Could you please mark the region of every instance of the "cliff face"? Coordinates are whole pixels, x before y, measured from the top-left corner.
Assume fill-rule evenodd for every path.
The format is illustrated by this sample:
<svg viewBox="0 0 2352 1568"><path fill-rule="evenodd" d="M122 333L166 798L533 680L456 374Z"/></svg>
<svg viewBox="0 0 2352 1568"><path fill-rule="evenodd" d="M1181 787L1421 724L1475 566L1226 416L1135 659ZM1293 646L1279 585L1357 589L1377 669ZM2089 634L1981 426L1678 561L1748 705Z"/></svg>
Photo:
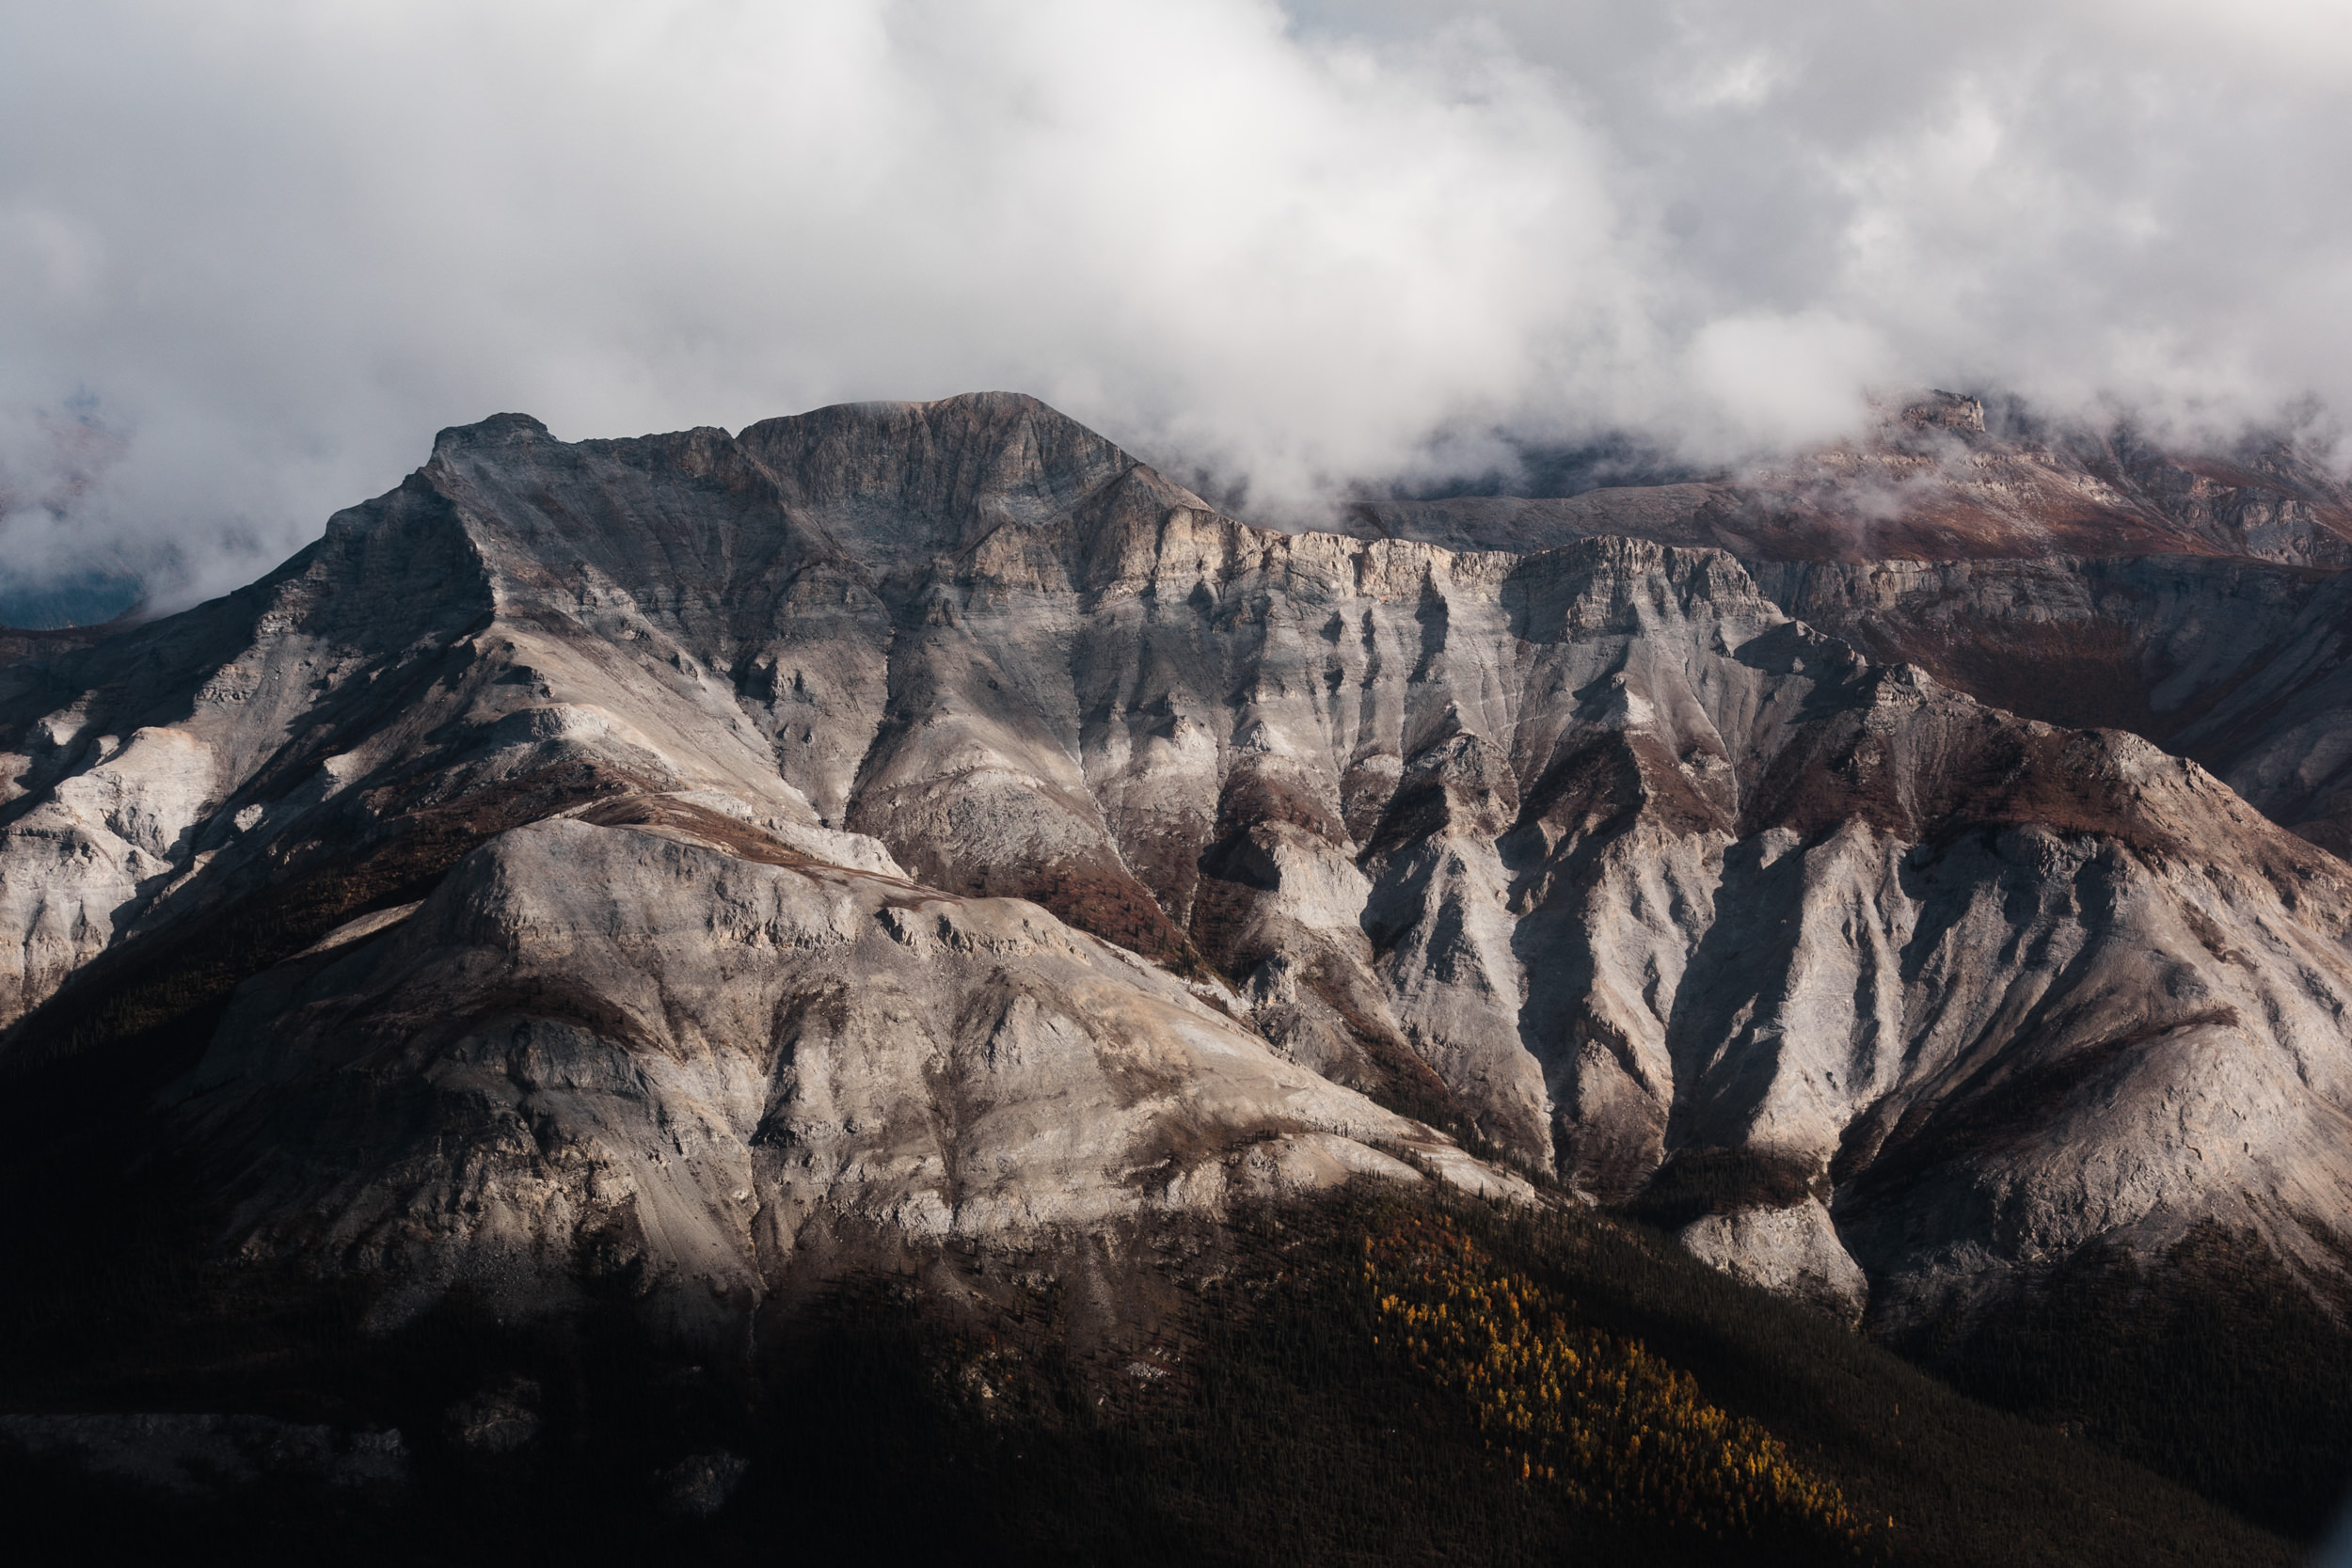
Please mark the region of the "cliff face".
<svg viewBox="0 0 2352 1568"><path fill-rule="evenodd" d="M2249 561L2161 557L2006 562L1758 564L1758 582L1791 613L1836 633L1880 660L1916 662L1942 681L2004 708L2056 723L2129 730L2204 765L2275 820L2342 856L2352 851L2352 575Z"/></svg>
<svg viewBox="0 0 2352 1568"><path fill-rule="evenodd" d="M1415 1120L1452 1121L1601 1198L1710 1191L1686 1239L1722 1265L1857 1311L1866 1292L1897 1318L2098 1241L2147 1251L2211 1219L2328 1271L2328 1228L2352 1226L2351 874L2200 768L2126 733L2065 731L2001 711L1791 618L1730 555L1615 537L1525 555L1247 528L1031 400L994 396L827 410L744 430L566 445L517 416L443 435L428 466L252 590L81 652L0 670L10 799L0 810L0 1009L18 1057L73 1048L99 998L258 910L310 911L238 991L200 1064L168 1091L190 1134L248 1160L247 1229L326 1263L552 1293L583 1246L640 1258L694 1299L748 1299L858 1239L1099 1227L1361 1171L1507 1184ZM1772 582L1784 600L1863 591L1797 575Z"/></svg>

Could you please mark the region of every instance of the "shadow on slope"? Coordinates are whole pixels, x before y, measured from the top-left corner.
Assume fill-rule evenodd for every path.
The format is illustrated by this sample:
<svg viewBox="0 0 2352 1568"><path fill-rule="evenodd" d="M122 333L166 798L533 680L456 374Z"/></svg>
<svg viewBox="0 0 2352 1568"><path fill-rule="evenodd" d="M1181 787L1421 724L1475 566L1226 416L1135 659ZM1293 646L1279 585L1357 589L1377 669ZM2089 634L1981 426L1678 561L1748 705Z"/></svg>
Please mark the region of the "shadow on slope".
<svg viewBox="0 0 2352 1568"><path fill-rule="evenodd" d="M240 1560L771 1560L782 1552L1038 1562L1795 1563L1819 1557L1712 1537L1643 1513L1611 1519L1499 1461L1457 1398L1373 1344L1382 1319L1362 1275L1367 1239L1436 1218L1598 1332L1638 1339L1724 1410L1763 1423L1799 1465L1837 1485L1857 1514L1895 1520L1868 1560L1931 1564L2287 1564L2288 1544L2095 1446L1988 1410L1834 1324L1712 1274L1649 1231L1582 1212L1539 1216L1353 1190L1308 1206L1248 1215L1205 1253L1134 1248L1134 1269L1158 1272L1179 1304L1142 1341L1105 1338L1083 1288L1042 1278L1036 1259L949 1255L846 1280L777 1327L753 1360L731 1368L646 1335L625 1275L597 1281L589 1309L562 1326L517 1326L458 1299L389 1337L361 1332L368 1292L244 1275L204 1251L208 1219L195 1173L153 1168L138 1182L53 1180L8 1222L21 1288L0 1308L0 1401L12 1409L230 1410L403 1433L411 1463L405 1484L369 1488L272 1481L181 1496L110 1481L0 1446L0 1502L34 1560L234 1553ZM528 1389L529 1433L502 1448L468 1439L462 1412L494 1389ZM680 1503L676 1477L693 1463L742 1464L740 1483L707 1515Z"/></svg>
<svg viewBox="0 0 2352 1568"><path fill-rule="evenodd" d="M2343 1316L2352 1308L2340 1285L2328 1305L2262 1242L2207 1222L2178 1243L2154 1270L2122 1253L2089 1248L2026 1292L2003 1301L1972 1322L1932 1324L1902 1341L1900 1348L1978 1398L2098 1443L2292 1535L2309 1539L2327 1528L2352 1481L2352 1334Z"/></svg>

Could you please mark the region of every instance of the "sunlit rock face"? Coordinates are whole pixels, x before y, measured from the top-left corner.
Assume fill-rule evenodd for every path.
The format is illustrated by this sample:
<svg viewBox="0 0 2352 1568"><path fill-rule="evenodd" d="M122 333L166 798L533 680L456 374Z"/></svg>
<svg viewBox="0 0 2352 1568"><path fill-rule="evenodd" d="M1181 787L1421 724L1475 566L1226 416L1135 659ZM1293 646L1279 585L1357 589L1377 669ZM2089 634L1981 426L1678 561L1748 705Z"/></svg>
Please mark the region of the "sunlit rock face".
<svg viewBox="0 0 2352 1568"><path fill-rule="evenodd" d="M1830 1215L1818 1202L1807 1201L1785 1207L1755 1207L1704 1216L1680 1229L1677 1239L1694 1256L1734 1276L1803 1302L1849 1323L1859 1323L1867 1306L1868 1280L1838 1238Z"/></svg>
<svg viewBox="0 0 2352 1568"><path fill-rule="evenodd" d="M1366 1174L1503 1184L1425 1125L1444 1121L1600 1200L1633 1199L1701 1163L1771 1177L1726 1186L1685 1239L1718 1265L1848 1314L1923 1311L2098 1242L2149 1251L2210 1218L2326 1269L2325 1227L2352 1227L2351 874L2200 768L2120 730L2073 731L2018 717L1791 618L1731 554L1613 536L1524 554L1246 527L1031 399L992 396L825 410L745 430L566 444L516 415L442 435L430 464L254 589L87 650L0 670L9 800L0 810L0 1003L21 1046L87 987L236 911L340 876L354 924L246 980L199 1066L170 1091L185 1127L250 1159L250 1243L436 1287L461 1277L547 1295L585 1246L639 1258L685 1302L749 1301L850 1234L996 1235L1098 1227Z"/></svg>
<svg viewBox="0 0 2352 1568"><path fill-rule="evenodd" d="M462 1279L528 1305L562 1289L583 1243L646 1265L681 1316L715 1321L755 1305L806 1255L881 1231L917 1240L1034 1238L1151 1215L1220 1212L1232 1196L1325 1185L1359 1173L1410 1184L1427 1164L1479 1189L1527 1189L1473 1164L1426 1131L1290 1063L1168 974L1018 899L955 899L886 874L825 863L742 835L554 817L500 834L398 920L346 933L248 983L202 1066L172 1092L212 1139L266 1150L251 1248L310 1248L397 1280L411 1299Z"/></svg>

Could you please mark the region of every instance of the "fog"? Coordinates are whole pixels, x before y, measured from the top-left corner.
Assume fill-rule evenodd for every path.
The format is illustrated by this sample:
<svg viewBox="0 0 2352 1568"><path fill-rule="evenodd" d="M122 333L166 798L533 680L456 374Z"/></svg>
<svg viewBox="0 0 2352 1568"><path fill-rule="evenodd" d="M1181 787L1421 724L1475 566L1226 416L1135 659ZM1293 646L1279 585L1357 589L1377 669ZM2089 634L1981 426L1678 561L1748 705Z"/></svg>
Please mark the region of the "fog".
<svg viewBox="0 0 2352 1568"><path fill-rule="evenodd" d="M119 552L176 603L242 582L423 460L437 427L522 409L569 438L748 421L842 400L1025 388L1265 518L1306 521L1348 489L1507 467L1516 449L1624 433L1688 461L1717 462L1831 438L1855 426L1871 388L2007 389L2052 411L2136 418L2203 440L2314 405L2352 408L2352 21L2339 5L2095 0L1930 8L1857 3L1335 5L684 0L85 1L0 12L0 575L33 579Z"/></svg>

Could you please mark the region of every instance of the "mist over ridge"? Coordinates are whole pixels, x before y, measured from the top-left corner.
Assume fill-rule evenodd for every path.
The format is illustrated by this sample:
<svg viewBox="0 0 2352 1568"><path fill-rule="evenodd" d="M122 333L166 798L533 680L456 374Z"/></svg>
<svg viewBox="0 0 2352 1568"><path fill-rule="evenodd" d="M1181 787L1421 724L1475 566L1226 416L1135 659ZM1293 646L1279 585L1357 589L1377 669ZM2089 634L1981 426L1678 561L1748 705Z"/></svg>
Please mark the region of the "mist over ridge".
<svg viewBox="0 0 2352 1568"><path fill-rule="evenodd" d="M724 5L253 6L199 15L144 0L0 20L0 555L36 591L119 551L173 605L228 589L314 537L331 512L396 481L432 430L500 408L530 408L568 437L751 421L840 401L1024 388L1251 517L1296 527L1352 496L1482 482L1541 489L1520 460L1626 441L1672 467L1721 470L1866 431L1867 388L1940 386L2016 396L2046 415L2225 447L2248 425L2299 426L2324 454L2347 404L2342 184L2344 29L2325 8L1986 4L1960 18L1836 6L1426 6L834 4L770 14Z"/></svg>

